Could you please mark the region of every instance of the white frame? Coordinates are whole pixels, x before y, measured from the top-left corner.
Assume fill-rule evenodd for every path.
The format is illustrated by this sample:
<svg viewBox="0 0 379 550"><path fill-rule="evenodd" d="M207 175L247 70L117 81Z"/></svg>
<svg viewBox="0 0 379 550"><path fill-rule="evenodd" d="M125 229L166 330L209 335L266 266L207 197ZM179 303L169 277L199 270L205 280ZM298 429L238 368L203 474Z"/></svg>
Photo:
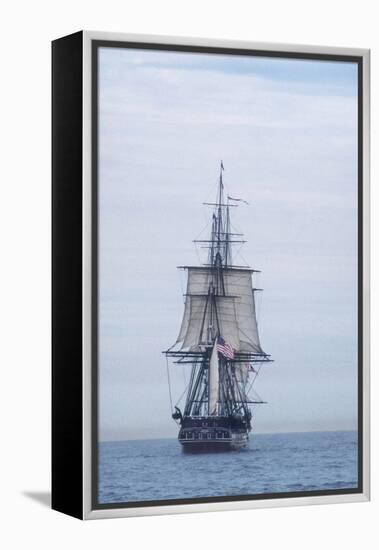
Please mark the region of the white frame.
<svg viewBox="0 0 379 550"><path fill-rule="evenodd" d="M370 421L370 264L369 258L370 244L370 208L369 193L370 171L370 50L366 49L298 45L196 38L170 37L155 35L144 35L89 31L83 31L83 234L82 238L83 250L83 432L83 519L92 519L203 512L320 504L369 501L370 497L370 443L369 439ZM258 500L153 506L140 506L133 508L92 509L91 410L91 279L92 260L91 255L92 238L91 233L91 108L91 44L92 40L104 40L124 42L153 43L176 45L214 47L317 54L360 56L363 61L363 203L363 324L363 493L305 497L277 498Z"/></svg>

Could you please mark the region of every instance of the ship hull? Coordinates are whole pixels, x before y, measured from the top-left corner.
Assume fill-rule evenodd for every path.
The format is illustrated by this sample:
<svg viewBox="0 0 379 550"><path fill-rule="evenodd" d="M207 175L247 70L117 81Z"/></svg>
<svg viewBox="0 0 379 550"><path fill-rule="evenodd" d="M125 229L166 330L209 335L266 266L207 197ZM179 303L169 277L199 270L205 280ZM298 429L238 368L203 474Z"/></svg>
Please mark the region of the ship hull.
<svg viewBox="0 0 379 550"><path fill-rule="evenodd" d="M180 441L182 448L183 452L188 453L212 453L223 452L238 451L243 449L247 447L248 441L248 436L247 439L238 442L234 441L226 442L213 441L199 442L187 442Z"/></svg>
<svg viewBox="0 0 379 550"><path fill-rule="evenodd" d="M179 442L182 446L183 451L189 453L199 453L220 452L237 451L246 448L248 444L250 427L248 423L242 418L204 417L200 418L188 418L184 419L178 437Z"/></svg>

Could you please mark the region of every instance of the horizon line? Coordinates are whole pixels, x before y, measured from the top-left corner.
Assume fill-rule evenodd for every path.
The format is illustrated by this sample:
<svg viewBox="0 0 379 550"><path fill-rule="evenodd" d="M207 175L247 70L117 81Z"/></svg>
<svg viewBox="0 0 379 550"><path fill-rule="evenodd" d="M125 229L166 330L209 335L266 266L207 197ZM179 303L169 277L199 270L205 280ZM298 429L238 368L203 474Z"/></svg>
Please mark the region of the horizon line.
<svg viewBox="0 0 379 550"><path fill-rule="evenodd" d="M307 430L309 431L302 430L298 430L282 432L256 432L252 435L277 435L296 434L321 433L354 432L358 432L357 428L353 429L341 429L319 430ZM148 438L135 438L113 439L106 439L98 440L98 443L108 443L130 441L130 442L137 441L147 441L162 440L177 439L177 437L152 437Z"/></svg>

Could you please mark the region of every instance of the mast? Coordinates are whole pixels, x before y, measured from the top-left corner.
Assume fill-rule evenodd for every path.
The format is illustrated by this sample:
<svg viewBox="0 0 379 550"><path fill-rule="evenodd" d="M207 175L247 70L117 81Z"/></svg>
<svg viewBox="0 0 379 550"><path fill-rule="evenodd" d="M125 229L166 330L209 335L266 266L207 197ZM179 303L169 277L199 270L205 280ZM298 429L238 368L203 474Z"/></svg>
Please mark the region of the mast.
<svg viewBox="0 0 379 550"><path fill-rule="evenodd" d="M210 319L210 340L213 346L208 368L208 414L212 415L217 413L217 402L224 401L220 387L220 373L223 363L217 351L217 341L220 336L220 329L215 294L225 296L225 289L222 271L224 259L226 264L227 250L227 231L225 231L223 217L224 193L223 174L224 168L222 160L220 163L219 184L217 199L216 210L213 216L216 222L217 231L211 233L211 238L212 242L210 247L211 255L209 262L213 273L211 286L212 290L212 299ZM214 322L216 322L216 328L212 327ZM212 253L216 247L216 254ZM223 408L221 402L219 407ZM216 242L213 241L216 236Z"/></svg>
<svg viewBox="0 0 379 550"><path fill-rule="evenodd" d="M220 163L219 187L218 197L217 214L217 229L218 227L217 236L217 244L216 265L221 259L221 236L223 232L222 208L223 202L223 187L224 189L222 174L224 170L222 160Z"/></svg>
<svg viewBox="0 0 379 550"><path fill-rule="evenodd" d="M215 211L213 215L213 223L214 221L216 231L211 232L211 240L209 262L214 268L219 269L228 265L229 247L230 218L229 213L229 199L227 199L227 203L224 202L224 189L223 176L224 166L222 160L220 164L219 181L217 197L215 205ZM209 205L213 203L205 203ZM225 214L225 208L226 210L226 217Z"/></svg>

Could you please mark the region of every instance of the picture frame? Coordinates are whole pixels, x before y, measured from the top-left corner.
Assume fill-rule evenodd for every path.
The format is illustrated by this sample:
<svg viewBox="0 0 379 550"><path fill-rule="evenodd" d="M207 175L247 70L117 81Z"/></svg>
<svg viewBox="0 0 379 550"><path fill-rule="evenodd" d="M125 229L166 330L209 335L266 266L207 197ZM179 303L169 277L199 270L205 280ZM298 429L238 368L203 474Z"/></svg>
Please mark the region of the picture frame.
<svg viewBox="0 0 379 550"><path fill-rule="evenodd" d="M369 290L370 286L369 271L369 118L369 50L362 49L249 42L191 38L138 35L89 31L82 31L53 41L52 46L52 240L53 245L52 252L52 508L81 519L91 519L208 511L245 509L267 507L365 501L369 499L370 472L369 457L369 396L370 392L369 371ZM352 327L356 344L353 348L350 386L355 390L354 403L343 396L339 398L341 402L341 410L352 411L356 428L356 445L353 456L357 475L354 483L345 485L344 480L336 487L334 477L330 486L289 487L285 490L261 489L254 493L244 488L243 482L237 491L229 490L227 484L221 492L197 489L198 493L191 495L184 487L184 482L173 492L165 494L161 487L167 482L163 473L153 479L150 485L154 487L150 497L142 491L140 477L136 474L128 480L128 490L133 496L128 500L101 489L99 478L111 475L109 469L103 470L99 442L100 428L104 425L105 440L114 441L113 428L110 422L123 415L123 422L128 424L128 409L111 411L104 421L107 409L117 400L114 396L120 380L113 386L108 396L102 397L101 374L101 363L99 359L99 346L103 339L104 330L100 322L105 310L100 308L102 292L107 290L100 285L99 272L103 274L109 270L119 273L106 254L107 248L99 248L99 242L118 242L117 233L106 233L105 222L100 222L103 211L115 204L114 195L106 195L107 185L100 194L100 177L105 178L102 163L108 162L109 174L120 161L120 151L117 158L111 155L115 141L108 137L100 140L101 132L108 131L106 114L99 124L100 101L113 101L112 109L122 104L127 113L119 111L113 112L116 120L122 119L122 129L132 127L136 118L143 117L144 110L155 95L165 96L166 79L171 79L172 86L177 88L176 94L182 94L184 83L188 86L189 79L182 81L184 58L173 63L171 54L187 56L185 60L199 59L201 67L188 63L192 78L199 72L210 71L219 78L224 68L210 66L214 59L228 65L232 81L234 75L246 74L245 61L257 60L257 76L255 82L261 83L267 76L267 61L300 61L306 64L311 62L327 64L330 78L334 77L334 66L353 67L355 81L349 80L349 85L355 94L349 103L351 111L344 107L341 111L341 120L351 115L353 121L356 112L356 125L349 127L352 137L355 156L351 166L347 163L346 174L351 180L351 209L341 214L341 219L352 224L341 236L347 241L347 249L354 251L352 280L356 287L348 287L345 300L358 302L351 311L357 311ZM212 349L226 363L230 358L233 362L239 354L245 364L249 363L254 373L254 356L271 360L260 348L248 352L236 345L231 346L232 332L225 339L226 332L225 328L222 335L220 331L213 335L213 348L194 352L193 346L184 352L171 352L171 357L182 358L202 353L208 353L208 373L204 378L205 401L210 408L211 383L209 379ZM168 155L159 164L155 158L148 158L133 167L133 174L137 181L144 168L151 162L163 171L159 179L161 187L155 192L165 201L169 201L173 191L163 186L163 174L169 172ZM128 88L133 86L136 76L130 69L133 65L143 67L139 72L143 77L134 91L149 90L154 95L143 97L145 102L133 104ZM217 208L223 207L222 193L224 189L223 178L229 167L221 155L215 170L219 193L215 204ZM134 58L127 61L116 56L118 51L145 54L169 55L168 61L161 61L158 69L154 56L144 59ZM127 154L132 158L137 147L133 143L141 144L150 130L145 128L146 134L131 134L123 143L131 147ZM134 431L130 428L130 439L135 435L149 433L147 424L133 417ZM137 201L135 207L139 212L141 227L148 226L152 210L144 210ZM338 110L339 103L347 103L344 89L334 92L332 105ZM202 126L206 116L212 115L212 101L216 100L211 98L207 111L199 109L197 125ZM345 189L337 178L334 208L338 208ZM320 81L311 81L310 86L317 88L317 94L322 95L326 79L316 71ZM121 214L126 233L134 222L133 213L129 208L128 217ZM298 92L302 85L301 75L304 68L303 64L297 70L293 86ZM179 252L176 257L177 264L165 265L165 272L169 278L171 273L180 262L185 261ZM114 54L116 61L107 74L107 63L114 63L110 56L101 61L99 56L102 51ZM159 71L164 83L161 89L151 87L158 81L149 80L152 73L156 76ZM227 477L231 477L233 457L242 455L228 453L230 464L223 467ZM121 66L124 74L132 75L123 81L121 93L117 89ZM202 195L190 196L194 207L206 197L208 190ZM137 457L134 466L136 472L141 472L147 465ZM245 199L224 194L229 206ZM128 198L119 195L122 206L128 205L133 188L128 187ZM226 220L217 222L217 215L214 219L215 227L223 227L228 240L230 234L225 228ZM130 287L136 286L144 299L145 286L139 287L136 279L130 279ZM170 352L169 341L172 334L167 334L167 342L161 342L161 351ZM191 445L197 434L197 428L194 423L185 435L191 434ZM125 294L124 316L130 306L132 293ZM262 102L261 106L266 116L271 113L272 105ZM135 387L130 387L125 395L131 400L133 393L137 396L137 382ZM173 242L157 247L162 258L164 251L173 246ZM166 99L168 113L173 107L174 94ZM304 140L314 132L311 121L303 136ZM232 357L226 357L219 346L229 346ZM107 288L117 288L122 279L116 277ZM301 105L296 107L298 117L308 116L308 111L301 111ZM158 423L157 434L164 433L166 419L163 419L161 429ZM109 96L103 93L101 78L105 79ZM167 152L173 144L164 134L161 142L167 141ZM167 299L167 293L157 307L161 312ZM263 117L259 122L260 128L265 128L269 122ZM263 91L267 95L272 91L265 80ZM164 356L156 356L156 362L164 366ZM246 92L249 102L254 93L248 86ZM124 97L128 90L128 103L120 103L120 97ZM344 133L336 148L345 146ZM127 264L135 260L132 247ZM151 326L156 328L159 324L159 318L155 317ZM116 464L120 464L122 454L113 457ZM278 429L286 430L282 426L282 419L277 418ZM283 87L273 92L286 94L287 90ZM326 407L325 419L334 413ZM198 228L191 226L189 233L195 235ZM326 115L323 103L318 116ZM320 383L324 389L331 381L325 380ZM242 123L248 126L253 122L245 121L242 111ZM332 308L330 312L333 323L337 323ZM131 333L136 340L141 337L137 331ZM182 238L176 248L187 245ZM356 238L356 248L347 240ZM180 312L175 311L174 318L179 322ZM348 86L344 72L342 87ZM175 189L175 193L180 197L184 190ZM278 78L283 78L284 71L281 67ZM351 159L351 149L347 148L347 158ZM150 193L147 188L137 200L143 200L143 193ZM281 362L281 357L274 356L275 363ZM183 429L182 409L180 410L180 422ZM342 336L347 339L349 334L347 329ZM324 424L320 424L314 428L315 433ZM284 129L286 122L281 119L280 125ZM258 138L253 142L259 147L260 142ZM224 96L224 100L229 98L233 102L233 96ZM274 113L277 118L281 114L281 110ZM188 208L190 218L192 214L192 206ZM217 401L220 412L220 392ZM146 398L146 407L154 417L150 409ZM131 384L130 380L121 382L126 385ZM298 433L303 433L301 422ZM300 226L295 226L294 232L298 232ZM106 153L103 144L106 140L107 148ZM317 421L312 417L309 425ZM115 486L113 477L109 485ZM235 376L236 367L230 371ZM183 111L188 103L182 103ZM176 449L179 442L173 440ZM176 289L172 289L172 294L177 294ZM204 413L199 414L199 418L204 418ZM117 325L113 325L113 330L117 331ZM187 334L182 340L191 338ZM189 166L182 160L182 166ZM110 209L108 213L111 219L112 213ZM163 397L167 402L167 392ZM200 153L198 159L204 160ZM263 129L257 135L263 135ZM271 200L277 200L273 194ZM342 430L345 425L341 420ZM220 365L217 372L221 374ZM191 418L195 416L192 409ZM333 156L331 163L336 162ZM175 78L175 70L179 76ZM195 122L190 123L197 128ZM350 441L345 445L353 445ZM241 60L241 65L235 66ZM284 108L280 102L279 108ZM115 131L120 132L120 126ZM287 155L293 154L287 150ZM195 159L189 164L195 164ZM184 295L191 293L187 290ZM315 218L316 225L319 220Z"/></svg>

